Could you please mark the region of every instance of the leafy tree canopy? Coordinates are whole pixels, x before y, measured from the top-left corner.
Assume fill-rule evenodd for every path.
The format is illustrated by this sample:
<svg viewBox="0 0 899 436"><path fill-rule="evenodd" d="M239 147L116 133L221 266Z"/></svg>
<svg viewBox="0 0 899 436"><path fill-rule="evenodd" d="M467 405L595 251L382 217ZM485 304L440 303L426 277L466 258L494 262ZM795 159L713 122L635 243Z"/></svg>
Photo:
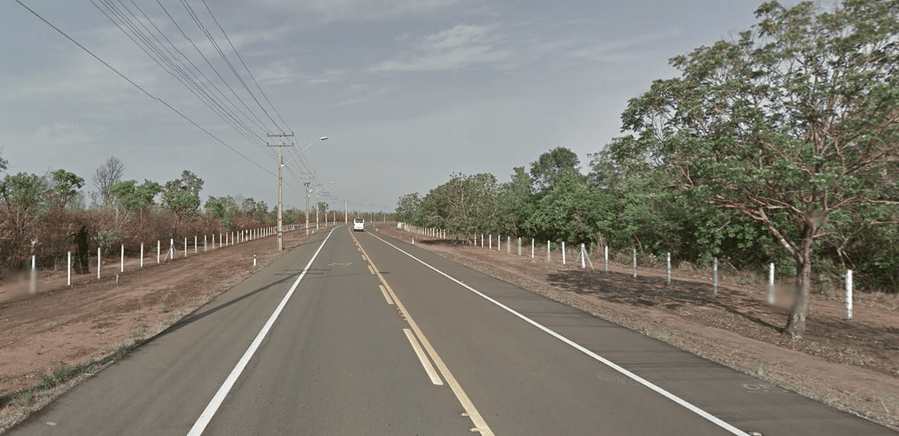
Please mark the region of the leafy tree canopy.
<svg viewBox="0 0 899 436"><path fill-rule="evenodd" d="M144 183L138 186L135 180L124 181L111 186L110 191L125 208L128 212L139 212L145 210L154 204L154 200L156 196L163 191L162 186L157 183L145 179Z"/></svg>
<svg viewBox="0 0 899 436"><path fill-rule="evenodd" d="M199 195L203 185L204 181L188 170L184 170L180 179L178 179L166 182L162 195L165 207L173 212L178 216L179 220L188 219L192 219L198 216L201 202Z"/></svg>
<svg viewBox="0 0 899 436"><path fill-rule="evenodd" d="M731 41L722 41L670 60L683 76L654 82L649 92L632 100L622 116L624 128L636 133L609 144L610 154L618 162L658 168L672 187L696 191L718 208L733 209L763 225L796 262L798 298L785 331L795 335L805 328L815 241L828 233L829 219L837 210L852 213L869 204L895 205L899 197L899 46L899 0L847 0L831 11L823 11L808 1L787 9L775 1L761 5L756 13L760 23Z"/></svg>
<svg viewBox="0 0 899 436"><path fill-rule="evenodd" d="M531 163L530 173L537 185L537 189L544 190L553 186L562 176L565 171L569 170L580 171L579 159L575 153L568 149L563 147L558 147L550 151L542 154L537 161Z"/></svg>

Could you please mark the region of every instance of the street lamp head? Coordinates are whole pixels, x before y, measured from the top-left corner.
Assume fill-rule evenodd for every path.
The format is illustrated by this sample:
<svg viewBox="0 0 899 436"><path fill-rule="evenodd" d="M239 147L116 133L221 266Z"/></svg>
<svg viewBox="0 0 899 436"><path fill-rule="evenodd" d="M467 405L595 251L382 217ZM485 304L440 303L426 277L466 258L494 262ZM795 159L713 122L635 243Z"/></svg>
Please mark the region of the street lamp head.
<svg viewBox="0 0 899 436"><path fill-rule="evenodd" d="M327 136L324 136L320 137L320 141L321 140L323 141L328 139L328 137Z"/></svg>

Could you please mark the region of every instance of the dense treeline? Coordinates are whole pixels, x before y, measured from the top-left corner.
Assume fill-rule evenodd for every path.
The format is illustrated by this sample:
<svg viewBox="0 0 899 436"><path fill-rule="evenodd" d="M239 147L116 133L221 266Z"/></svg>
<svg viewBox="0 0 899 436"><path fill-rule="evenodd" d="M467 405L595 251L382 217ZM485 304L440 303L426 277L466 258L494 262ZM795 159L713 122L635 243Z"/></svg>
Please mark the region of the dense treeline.
<svg viewBox="0 0 899 436"><path fill-rule="evenodd" d="M796 302L784 331L795 336L804 329L812 285L826 293L842 282L843 270L852 269L863 290L899 291L899 183L899 0L845 0L829 11L809 1L787 8L774 1L762 4L755 13L759 21L752 29L670 60L681 77L655 81L648 92L630 101L622 117L624 135L591 155L587 175L583 175L576 154L561 147L544 154L526 170L515 168L509 183L498 184L493 174L456 175L424 196L409 194L398 200L397 217L420 226L439 226L463 235L483 232L508 234L599 246L608 244L612 250L638 249L646 258L670 252L676 261L704 265L717 256L738 268L759 270L772 261L783 274L796 275Z"/></svg>
<svg viewBox="0 0 899 436"><path fill-rule="evenodd" d="M130 254L136 254L142 242L147 244L147 252L155 251L155 241L182 240L186 237L193 241L193 236L213 235L275 225L277 212L264 202L238 196L212 197L203 202L200 196L204 181L194 173L184 170L180 178L160 184L152 181L123 180L124 164L113 156L96 170L93 181L98 190L84 194L85 179L63 169L41 176L23 173L5 175L0 181L0 278L7 270L28 267L34 255L40 267L53 268L64 264L68 251L75 257L95 256L98 246L108 254L115 253L123 243ZM284 224L300 224L306 219L302 210L286 209L283 214ZM0 171L7 169L8 162L0 158ZM321 207L323 220L328 204L322 202ZM74 263L81 266L82 259L77 258Z"/></svg>

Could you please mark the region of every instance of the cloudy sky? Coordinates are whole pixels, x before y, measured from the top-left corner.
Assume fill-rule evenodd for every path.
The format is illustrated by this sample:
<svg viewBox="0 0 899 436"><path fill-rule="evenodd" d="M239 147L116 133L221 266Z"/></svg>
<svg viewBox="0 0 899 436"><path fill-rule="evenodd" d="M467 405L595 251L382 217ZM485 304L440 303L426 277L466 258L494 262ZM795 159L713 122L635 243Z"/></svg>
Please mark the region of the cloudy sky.
<svg viewBox="0 0 899 436"><path fill-rule="evenodd" d="M456 174L492 173L505 182L515 166L527 166L545 152L560 145L577 152L583 165L621 130L619 116L629 99L647 91L652 80L676 76L667 59L751 27L759 0L616 0L205 0L24 0L20 1L117 71L120 76L14 0L0 2L0 156L11 163L6 173L43 173L62 168L86 179L85 191L96 190L90 180L96 168L113 155L126 165L124 178L165 183L188 169L206 181L201 196L241 195L277 205L277 153L265 135L292 131L296 148L285 152L285 173L284 204L303 209L305 172L314 172L313 179L352 210L393 210L399 195L427 191ZM328 135L298 156L294 153L319 137Z"/></svg>

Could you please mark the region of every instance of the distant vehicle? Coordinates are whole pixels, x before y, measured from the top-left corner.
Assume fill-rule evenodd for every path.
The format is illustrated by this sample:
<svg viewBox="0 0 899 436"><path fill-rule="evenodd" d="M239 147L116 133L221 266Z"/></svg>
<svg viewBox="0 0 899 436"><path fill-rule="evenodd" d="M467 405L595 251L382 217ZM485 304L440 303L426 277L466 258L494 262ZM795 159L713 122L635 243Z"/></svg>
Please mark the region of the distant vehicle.
<svg viewBox="0 0 899 436"><path fill-rule="evenodd" d="M364 219L362 218L355 218L354 220L354 224L353 231L364 231Z"/></svg>

